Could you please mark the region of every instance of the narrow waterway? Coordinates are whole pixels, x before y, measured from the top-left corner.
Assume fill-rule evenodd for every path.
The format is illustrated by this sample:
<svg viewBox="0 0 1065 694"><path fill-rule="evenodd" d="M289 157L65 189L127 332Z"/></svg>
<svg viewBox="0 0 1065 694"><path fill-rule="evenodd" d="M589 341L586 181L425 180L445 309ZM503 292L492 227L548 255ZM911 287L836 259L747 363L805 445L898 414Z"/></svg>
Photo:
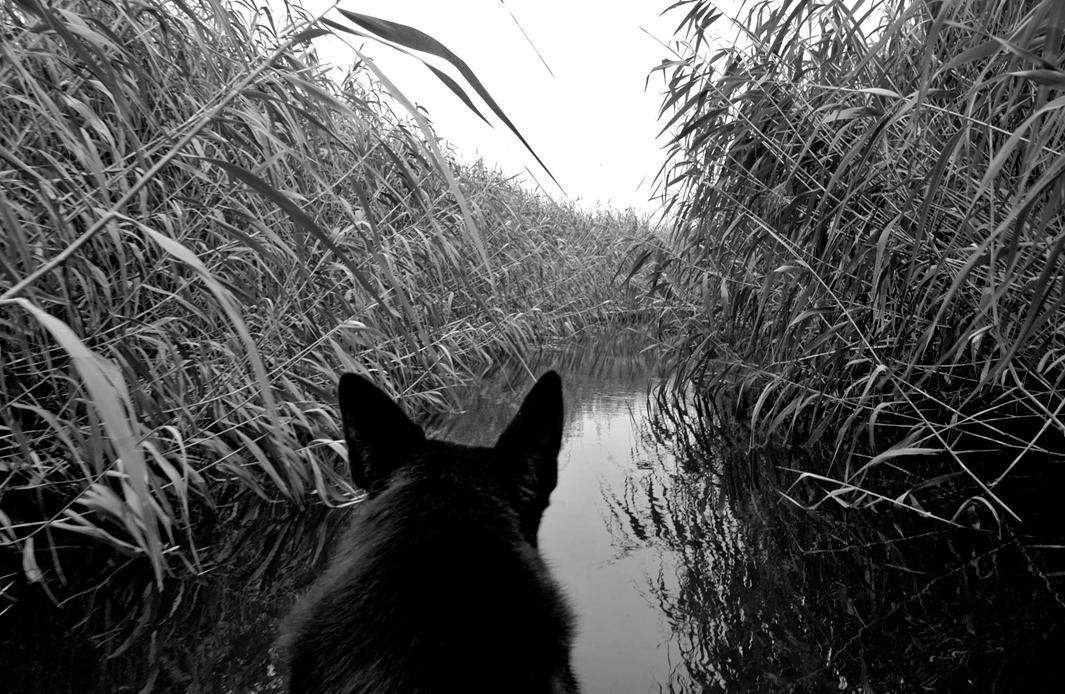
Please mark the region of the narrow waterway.
<svg viewBox="0 0 1065 694"><path fill-rule="evenodd" d="M566 416L558 485L540 529L540 545L578 616L573 663L585 694L741 692L1065 691L1065 675L1056 663L1065 646L1065 536L1060 513L1047 513L1048 522L1007 531L974 515L963 528L930 523L911 513L853 511L837 506L807 512L783 497L804 498L791 483L809 460L797 451L749 451L741 443L723 441L688 404L663 397L657 357L639 346L615 338L487 376L458 392L464 413L425 424L432 435L472 444L492 444L537 376L552 367L563 375ZM157 592L140 562L109 556L102 586L56 608L40 595L8 606L0 616L0 692L283 692L273 647L279 622L321 569L351 509L292 509L291 505L220 500L219 513L199 531L207 569L198 579L171 579Z"/></svg>

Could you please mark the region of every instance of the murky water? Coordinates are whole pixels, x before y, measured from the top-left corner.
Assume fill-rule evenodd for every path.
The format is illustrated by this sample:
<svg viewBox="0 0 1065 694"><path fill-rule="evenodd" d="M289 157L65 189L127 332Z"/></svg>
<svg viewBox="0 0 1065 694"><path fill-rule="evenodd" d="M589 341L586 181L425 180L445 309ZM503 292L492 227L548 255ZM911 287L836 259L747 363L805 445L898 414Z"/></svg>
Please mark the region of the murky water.
<svg viewBox="0 0 1065 694"><path fill-rule="evenodd" d="M1065 674L1055 663L1065 649L1065 531L1041 526L1038 533L948 529L904 515L802 512L779 495L788 468L803 467L795 453L761 451L756 455L707 433L690 410L648 407L647 391L657 383L655 357L617 340L540 360L531 371L556 368L563 374L567 413L559 483L541 527L541 546L579 618L573 663L586 693L827 691L896 692L951 691L1065 691ZM0 692L281 692L284 687L270 658L278 621L319 571L346 513L320 509L295 514L285 505L230 503L203 533L213 568L199 580L169 581L161 593L146 587L140 564L110 559L107 586L52 609L45 600L24 599L0 615ZM465 415L428 425L434 434L471 443L491 444L534 379L526 371L514 370L487 379L464 392Z"/></svg>

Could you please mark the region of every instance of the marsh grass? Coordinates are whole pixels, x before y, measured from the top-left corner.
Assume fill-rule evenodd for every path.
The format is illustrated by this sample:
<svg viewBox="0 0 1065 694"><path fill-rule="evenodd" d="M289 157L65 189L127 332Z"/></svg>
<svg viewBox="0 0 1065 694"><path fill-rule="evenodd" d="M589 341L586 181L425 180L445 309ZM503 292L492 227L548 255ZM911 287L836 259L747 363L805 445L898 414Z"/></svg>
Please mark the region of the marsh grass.
<svg viewBox="0 0 1065 694"><path fill-rule="evenodd" d="M339 85L328 78L309 41L330 29L289 6L293 27L279 30L280 19L248 6L211 2L27 2L4 5L0 67L0 226L0 543L4 548L2 593L26 580L64 591L63 557L87 543L151 562L157 584L168 571L201 572L204 559L194 540L196 523L223 497L251 493L268 502L304 503L311 494L332 504L348 496L331 400L339 371L366 372L415 411L447 407L443 386L461 381L502 355L519 358L530 345L571 336L631 311L639 297L618 300L613 278L631 236L646 233L646 224L630 215L591 213L537 196L495 172L457 163L423 118L396 112L377 71L360 57Z"/></svg>
<svg viewBox="0 0 1065 694"><path fill-rule="evenodd" d="M656 278L685 307L674 347L681 382L693 381L710 401L745 418L751 446L777 442L822 446L825 463L805 476L825 489L821 500L862 507L897 505L921 512L940 482L963 476L973 492L942 511L948 521L975 504L999 518L1024 515L1000 499L999 486L1029 460L1056 466L1065 428L1061 387L1065 369L1065 220L1065 111L1065 4L1053 0L928 2L896 0L749 2L732 25L709 1L677 2L681 53L662 69L669 88L662 114L676 134L660 178L675 221L673 248L659 253ZM723 26L738 37L731 46L709 41Z"/></svg>

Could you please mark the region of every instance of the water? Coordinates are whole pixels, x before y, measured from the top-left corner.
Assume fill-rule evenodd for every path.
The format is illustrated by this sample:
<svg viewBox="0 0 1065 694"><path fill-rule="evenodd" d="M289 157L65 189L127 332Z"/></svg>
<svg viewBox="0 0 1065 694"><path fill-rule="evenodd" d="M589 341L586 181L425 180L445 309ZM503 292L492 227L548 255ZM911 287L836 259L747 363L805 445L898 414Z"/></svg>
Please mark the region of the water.
<svg viewBox="0 0 1065 694"><path fill-rule="evenodd" d="M629 540L617 531L624 525L618 502L635 481L652 475L649 445L644 436L648 387L654 383L652 361L599 354L596 364L577 367L574 361L545 359L534 370L558 365L563 372L567 412L563 445L559 460L559 481L540 529L540 546L556 577L564 587L577 616L578 634L573 653L573 666L585 692L658 692L670 679L671 661L678 656L671 638L671 625L650 594L650 586L663 581L675 587L676 566L671 552ZM507 379L504 398L494 389L467 398L467 413L436 429L439 436L488 446L503 424L487 421L508 410L499 399L513 400L530 381L519 377Z"/></svg>
<svg viewBox="0 0 1065 694"><path fill-rule="evenodd" d="M659 383L654 356L619 340L541 359L533 373L556 367L563 375L567 412L559 482L541 527L540 546L571 601L579 621L573 661L584 692L1065 691L1057 661L1065 647L1064 532L1059 528L997 532L949 529L905 514L848 512L838 508L810 514L783 500L779 493L794 477L783 470L811 464L792 451L749 452L708 432L684 406L648 409L647 391ZM201 530L210 570L198 580L170 580L161 593L147 587L141 563L108 558L105 586L53 609L44 600L27 598L0 615L0 692L119 692L130 691L283 692L271 650L279 619L320 570L345 513L318 508L295 514L285 505L222 503L220 515ZM426 425L436 435L471 443L491 444L534 379L521 369L501 372L462 392L466 414Z"/></svg>

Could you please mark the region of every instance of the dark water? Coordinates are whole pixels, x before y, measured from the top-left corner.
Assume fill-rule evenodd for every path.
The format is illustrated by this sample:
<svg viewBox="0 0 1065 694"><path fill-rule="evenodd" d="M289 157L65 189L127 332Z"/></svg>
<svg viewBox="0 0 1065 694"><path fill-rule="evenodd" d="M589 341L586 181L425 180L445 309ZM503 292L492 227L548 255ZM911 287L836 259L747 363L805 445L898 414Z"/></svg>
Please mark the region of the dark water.
<svg viewBox="0 0 1065 694"><path fill-rule="evenodd" d="M677 406L648 408L648 392L657 382L655 356L619 339L541 360L531 371L557 367L564 375L567 415L559 484L541 528L541 546L576 610L579 630L573 661L584 692L771 692L1065 691L1065 670L1058 662L1065 647L1065 532L1042 526L1037 530L953 529L899 513L803 512L778 494L808 461L793 453L764 451L754 454L711 433L694 412ZM107 585L54 609L30 596L0 614L0 692L119 692L152 691L283 692L270 650L279 620L320 569L346 511L316 509L294 514L288 506L222 502L219 516L202 530L210 570L198 580L169 581L161 594L147 586L139 563L110 561ZM495 375L463 393L467 414L428 425L435 434L472 443L492 442L533 380L521 369Z"/></svg>
<svg viewBox="0 0 1065 694"><path fill-rule="evenodd" d="M629 539L623 530L628 524L619 501L635 480L645 479L668 452L651 448L643 438L649 385L654 382L655 359L624 348L611 352L599 346L590 358L546 358L532 368L536 372L551 366L563 373L567 412L558 483L540 530L540 546L558 580L564 586L577 615L578 635L572 661L584 692L656 692L669 681L679 655L672 640L669 619L659 608L651 588L664 580L675 586L676 565L671 551ZM467 413L439 429L439 435L471 443L490 444L513 410L499 399L499 383L507 383L505 401L514 402L512 393L528 387L529 379L518 374L499 380L483 392L470 394Z"/></svg>

